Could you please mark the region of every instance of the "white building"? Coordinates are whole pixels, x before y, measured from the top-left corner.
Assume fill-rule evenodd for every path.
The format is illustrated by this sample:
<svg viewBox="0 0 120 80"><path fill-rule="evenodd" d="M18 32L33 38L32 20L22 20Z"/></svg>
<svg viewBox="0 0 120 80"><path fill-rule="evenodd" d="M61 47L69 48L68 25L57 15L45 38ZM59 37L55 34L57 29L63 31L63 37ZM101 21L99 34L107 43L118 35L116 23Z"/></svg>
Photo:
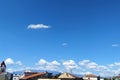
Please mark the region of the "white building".
<svg viewBox="0 0 120 80"><path fill-rule="evenodd" d="M98 77L96 75L90 74L86 74L83 78L83 80L97 80Z"/></svg>
<svg viewBox="0 0 120 80"><path fill-rule="evenodd" d="M13 80L18 80L23 77L24 77L25 73L24 75L24 72L14 72L13 75Z"/></svg>
<svg viewBox="0 0 120 80"><path fill-rule="evenodd" d="M104 80L104 79L100 77L93 74L86 74L83 78L83 80Z"/></svg>

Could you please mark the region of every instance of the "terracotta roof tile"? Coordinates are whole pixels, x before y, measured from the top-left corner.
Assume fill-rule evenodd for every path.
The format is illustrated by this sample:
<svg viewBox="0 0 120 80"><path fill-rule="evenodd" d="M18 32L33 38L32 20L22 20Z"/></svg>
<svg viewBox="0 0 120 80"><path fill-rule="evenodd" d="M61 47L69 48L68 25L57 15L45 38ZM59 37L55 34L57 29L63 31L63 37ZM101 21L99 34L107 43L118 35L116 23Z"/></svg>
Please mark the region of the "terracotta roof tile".
<svg viewBox="0 0 120 80"><path fill-rule="evenodd" d="M22 78L20 79L27 79L39 76L46 74L47 73L37 73L33 74L30 75L26 76L25 76Z"/></svg>
<svg viewBox="0 0 120 80"><path fill-rule="evenodd" d="M84 76L87 77L99 77L93 74L88 74Z"/></svg>

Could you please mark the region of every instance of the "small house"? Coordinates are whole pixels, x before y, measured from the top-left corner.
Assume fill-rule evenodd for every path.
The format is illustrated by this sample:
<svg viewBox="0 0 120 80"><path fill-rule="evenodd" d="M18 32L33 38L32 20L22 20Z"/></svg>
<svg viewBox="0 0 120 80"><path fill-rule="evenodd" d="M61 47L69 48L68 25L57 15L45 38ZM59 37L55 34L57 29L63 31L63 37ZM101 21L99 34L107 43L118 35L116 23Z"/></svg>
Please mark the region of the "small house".
<svg viewBox="0 0 120 80"><path fill-rule="evenodd" d="M114 77L114 80L120 80L120 73L119 75Z"/></svg>
<svg viewBox="0 0 120 80"><path fill-rule="evenodd" d="M45 72L25 72L25 76L19 79L20 80L38 80L40 78L46 78L47 73Z"/></svg>
<svg viewBox="0 0 120 80"><path fill-rule="evenodd" d="M65 72L66 73L62 73L58 78L62 80L81 80L83 79L72 74Z"/></svg>
<svg viewBox="0 0 120 80"><path fill-rule="evenodd" d="M97 76L93 74L86 74L83 78L83 80L98 80L98 76Z"/></svg>
<svg viewBox="0 0 120 80"><path fill-rule="evenodd" d="M83 80L103 80L105 79L99 76L97 76L93 74L86 74L83 78Z"/></svg>

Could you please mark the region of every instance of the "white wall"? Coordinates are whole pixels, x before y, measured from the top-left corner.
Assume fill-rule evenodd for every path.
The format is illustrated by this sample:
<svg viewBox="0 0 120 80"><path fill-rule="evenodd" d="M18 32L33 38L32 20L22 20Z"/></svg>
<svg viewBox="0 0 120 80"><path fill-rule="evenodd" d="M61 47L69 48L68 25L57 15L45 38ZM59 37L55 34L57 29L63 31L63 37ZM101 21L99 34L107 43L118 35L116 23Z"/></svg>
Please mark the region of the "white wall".
<svg viewBox="0 0 120 80"><path fill-rule="evenodd" d="M97 78L90 78L90 80L97 80Z"/></svg>
<svg viewBox="0 0 120 80"><path fill-rule="evenodd" d="M87 80L86 79L92 80L96 80L98 79L93 77L87 78L89 77L83 77L83 79Z"/></svg>
<svg viewBox="0 0 120 80"><path fill-rule="evenodd" d="M104 80L102 77L100 80Z"/></svg>
<svg viewBox="0 0 120 80"><path fill-rule="evenodd" d="M13 80L18 80L23 77L24 77L24 74L13 74Z"/></svg>
<svg viewBox="0 0 120 80"><path fill-rule="evenodd" d="M13 77L13 80L19 80L19 77Z"/></svg>

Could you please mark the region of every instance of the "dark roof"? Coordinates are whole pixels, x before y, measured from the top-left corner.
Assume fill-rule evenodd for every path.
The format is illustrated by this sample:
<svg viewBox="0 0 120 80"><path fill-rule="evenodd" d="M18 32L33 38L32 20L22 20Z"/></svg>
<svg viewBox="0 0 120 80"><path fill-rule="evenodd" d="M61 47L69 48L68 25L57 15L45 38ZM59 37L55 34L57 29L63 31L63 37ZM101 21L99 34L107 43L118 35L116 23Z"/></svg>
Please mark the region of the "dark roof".
<svg viewBox="0 0 120 80"><path fill-rule="evenodd" d="M3 64L6 68L6 65L4 61L2 61L2 63L0 65L2 68Z"/></svg>

